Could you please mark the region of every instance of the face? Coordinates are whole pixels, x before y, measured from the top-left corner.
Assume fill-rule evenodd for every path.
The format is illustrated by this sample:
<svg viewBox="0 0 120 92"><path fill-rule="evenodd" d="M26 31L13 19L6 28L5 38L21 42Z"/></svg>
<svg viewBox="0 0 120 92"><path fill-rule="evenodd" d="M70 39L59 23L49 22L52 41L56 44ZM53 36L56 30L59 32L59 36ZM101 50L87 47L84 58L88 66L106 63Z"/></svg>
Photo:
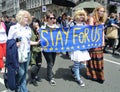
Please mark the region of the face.
<svg viewBox="0 0 120 92"><path fill-rule="evenodd" d="M40 25L36 22L33 22L33 27L35 28Z"/></svg>
<svg viewBox="0 0 120 92"><path fill-rule="evenodd" d="M104 14L105 10L104 8L100 8L98 11L99 14L98 14L101 18Z"/></svg>
<svg viewBox="0 0 120 92"><path fill-rule="evenodd" d="M63 15L63 20L67 19L67 16L65 15Z"/></svg>
<svg viewBox="0 0 120 92"><path fill-rule="evenodd" d="M77 17L77 21L81 22L84 21L85 17L85 15L83 14L79 14Z"/></svg>
<svg viewBox="0 0 120 92"><path fill-rule="evenodd" d="M23 19L23 24L26 25L27 25L29 20L27 15L25 15Z"/></svg>
<svg viewBox="0 0 120 92"><path fill-rule="evenodd" d="M48 17L48 22L52 24L54 23L55 19L54 15L52 14L51 13L49 19Z"/></svg>

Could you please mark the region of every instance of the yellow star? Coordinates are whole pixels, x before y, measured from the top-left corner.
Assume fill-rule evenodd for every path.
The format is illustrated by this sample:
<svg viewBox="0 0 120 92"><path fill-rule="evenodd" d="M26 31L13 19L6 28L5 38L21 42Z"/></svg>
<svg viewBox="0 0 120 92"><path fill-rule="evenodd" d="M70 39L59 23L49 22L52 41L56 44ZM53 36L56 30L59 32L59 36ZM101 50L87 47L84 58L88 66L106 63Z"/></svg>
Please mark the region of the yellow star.
<svg viewBox="0 0 120 92"><path fill-rule="evenodd" d="M61 50L64 50L64 47L62 47Z"/></svg>
<svg viewBox="0 0 120 92"><path fill-rule="evenodd" d="M73 45L71 48L72 49L74 49Z"/></svg>
<svg viewBox="0 0 120 92"><path fill-rule="evenodd" d="M85 48L85 45L81 46L84 48Z"/></svg>
<svg viewBox="0 0 120 92"><path fill-rule="evenodd" d="M88 44L88 47L90 47L90 44Z"/></svg>
<svg viewBox="0 0 120 92"><path fill-rule="evenodd" d="M68 47L65 49L69 50L71 48Z"/></svg>
<svg viewBox="0 0 120 92"><path fill-rule="evenodd" d="M80 48L80 46L77 46L77 48Z"/></svg>
<svg viewBox="0 0 120 92"><path fill-rule="evenodd" d="M51 47L50 50L51 51L54 49Z"/></svg>
<svg viewBox="0 0 120 92"><path fill-rule="evenodd" d="M101 44L98 45L101 46Z"/></svg>
<svg viewBox="0 0 120 92"><path fill-rule="evenodd" d="M58 48L55 48L55 50L58 50Z"/></svg>
<svg viewBox="0 0 120 92"><path fill-rule="evenodd" d="M44 50L47 50L47 48L44 48Z"/></svg>

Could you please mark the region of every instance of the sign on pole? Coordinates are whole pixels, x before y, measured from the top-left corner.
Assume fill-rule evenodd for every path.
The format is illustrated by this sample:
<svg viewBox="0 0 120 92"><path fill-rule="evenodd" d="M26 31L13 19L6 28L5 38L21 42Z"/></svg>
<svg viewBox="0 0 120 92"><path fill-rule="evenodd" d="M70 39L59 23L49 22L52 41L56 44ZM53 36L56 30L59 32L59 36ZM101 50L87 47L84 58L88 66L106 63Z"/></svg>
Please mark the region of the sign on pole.
<svg viewBox="0 0 120 92"><path fill-rule="evenodd" d="M46 6L42 6L42 12L46 12L47 11Z"/></svg>

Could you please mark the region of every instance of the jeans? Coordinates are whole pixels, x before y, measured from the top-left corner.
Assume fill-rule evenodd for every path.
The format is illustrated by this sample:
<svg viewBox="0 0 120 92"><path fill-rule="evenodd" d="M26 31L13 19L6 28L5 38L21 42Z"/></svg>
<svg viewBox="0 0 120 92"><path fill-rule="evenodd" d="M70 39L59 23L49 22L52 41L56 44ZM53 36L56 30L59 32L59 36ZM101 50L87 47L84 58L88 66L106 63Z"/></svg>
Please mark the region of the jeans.
<svg viewBox="0 0 120 92"><path fill-rule="evenodd" d="M85 65L82 63L75 61L74 60L74 64L72 70L74 71L75 77L77 80L78 81L80 81L81 77L80 79L80 69L85 68Z"/></svg>
<svg viewBox="0 0 120 92"><path fill-rule="evenodd" d="M54 65L56 56L56 53L54 52L43 52L43 54L47 62L47 75L49 82L51 80L53 76L53 72L52 69Z"/></svg>
<svg viewBox="0 0 120 92"><path fill-rule="evenodd" d="M28 55L28 61L27 62L19 63L19 67L18 76L18 90L17 88L18 92L28 92L27 86L26 83L26 76L28 67L30 60L30 52Z"/></svg>

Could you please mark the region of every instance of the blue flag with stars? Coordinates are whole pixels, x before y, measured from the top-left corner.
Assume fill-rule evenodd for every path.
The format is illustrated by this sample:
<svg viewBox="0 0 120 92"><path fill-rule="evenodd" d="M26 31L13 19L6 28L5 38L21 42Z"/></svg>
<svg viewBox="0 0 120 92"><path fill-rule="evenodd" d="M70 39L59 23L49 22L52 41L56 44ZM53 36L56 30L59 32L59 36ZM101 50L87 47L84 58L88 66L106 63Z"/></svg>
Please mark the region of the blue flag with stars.
<svg viewBox="0 0 120 92"><path fill-rule="evenodd" d="M82 26L84 25L80 26L74 26L69 28L65 28L49 29L41 29L39 30L40 34L40 37L41 43L40 43L42 47L45 52L63 52L67 51L84 50L94 48L101 47L102 45L102 39L103 25L94 26L86 25Z"/></svg>

